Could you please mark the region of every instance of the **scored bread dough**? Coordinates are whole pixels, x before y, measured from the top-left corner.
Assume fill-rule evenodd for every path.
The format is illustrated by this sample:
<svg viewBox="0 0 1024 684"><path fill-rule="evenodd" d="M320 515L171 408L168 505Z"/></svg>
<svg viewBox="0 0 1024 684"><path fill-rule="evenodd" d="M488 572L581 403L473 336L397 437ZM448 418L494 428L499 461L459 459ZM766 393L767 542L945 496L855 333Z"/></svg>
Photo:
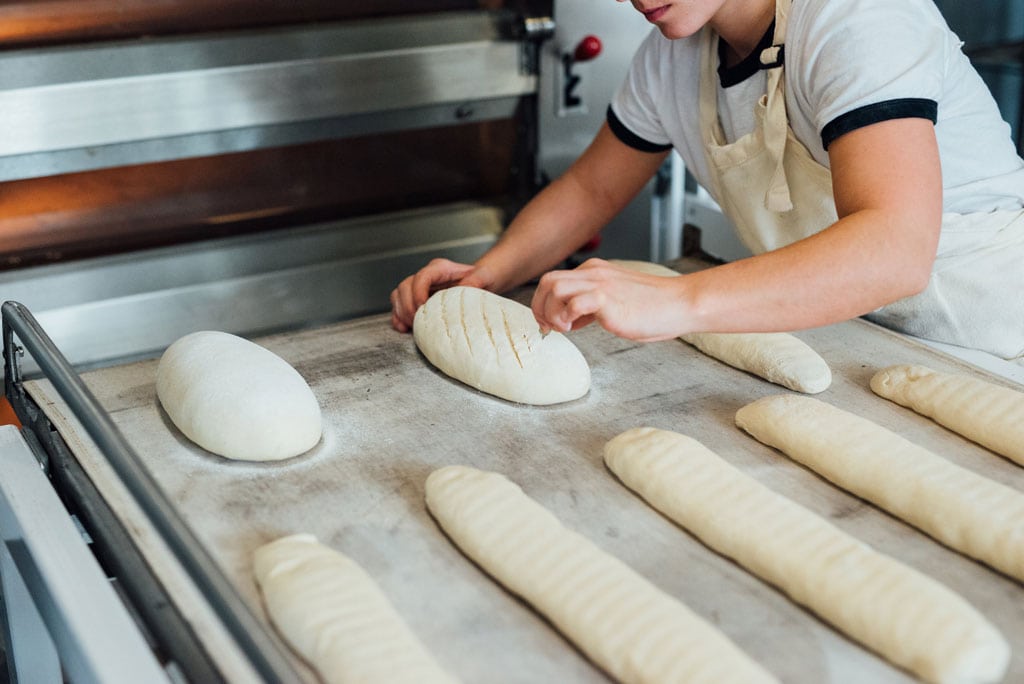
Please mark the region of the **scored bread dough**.
<svg viewBox="0 0 1024 684"><path fill-rule="evenodd" d="M963 374L944 373L919 365L897 365L879 371L871 378L870 387L876 394L913 410L1019 464L1024 465L1024 393Z"/></svg>
<svg viewBox="0 0 1024 684"><path fill-rule="evenodd" d="M590 389L590 369L583 355L567 337L554 331L543 336L530 308L512 300L478 288L457 286L435 292L415 314L413 328L414 341L429 362L446 374L472 387L507 400L527 404L546 405L570 401L584 396Z"/></svg>
<svg viewBox="0 0 1024 684"><path fill-rule="evenodd" d="M440 683L451 684L458 681L442 670L401 618L375 582L359 565L344 555L322 544L312 534L297 534L278 539L257 549L253 561L254 573L272 622L288 643L309 663L328 684L376 684L380 682L418 684Z"/></svg>
<svg viewBox="0 0 1024 684"><path fill-rule="evenodd" d="M822 392L831 385L832 377L831 370L822 357L803 341L791 334L785 333L692 333L681 335L681 339L706 354L736 368L756 375L768 381L796 391L813 394ZM676 276L681 275L670 268L650 262L627 260L611 260L615 264L651 275Z"/></svg>
<svg viewBox="0 0 1024 684"><path fill-rule="evenodd" d="M320 406L310 387L295 369L274 353L246 339L219 331L201 331L184 336L173 343L162 355L156 371L156 393L161 404L174 425L187 437L202 448L230 459L256 461L268 461L286 459L306 452L319 442L322 430Z"/></svg>
<svg viewBox="0 0 1024 684"><path fill-rule="evenodd" d="M525 599L606 672L625 683L752 684L777 680L741 651L722 633L613 556L607 554L584 537L565 528L556 517L502 475L462 466L448 466L435 471L426 480L427 507L450 538L462 551L509 590Z"/></svg>
<svg viewBox="0 0 1024 684"><path fill-rule="evenodd" d="M1022 581L1024 574L1024 494L953 463L868 420L813 398L796 395L778 395L762 398L738 410L735 423L762 443L776 448L842 488L881 507L948 546Z"/></svg>
<svg viewBox="0 0 1024 684"><path fill-rule="evenodd" d="M654 507L715 550L732 559L880 655L930 682L998 682L1009 665L1010 649L1005 639L981 614L956 593L922 573L880 553L811 512L746 475L695 440L677 433L651 428L634 428L618 435L605 445L604 461L619 478Z"/></svg>

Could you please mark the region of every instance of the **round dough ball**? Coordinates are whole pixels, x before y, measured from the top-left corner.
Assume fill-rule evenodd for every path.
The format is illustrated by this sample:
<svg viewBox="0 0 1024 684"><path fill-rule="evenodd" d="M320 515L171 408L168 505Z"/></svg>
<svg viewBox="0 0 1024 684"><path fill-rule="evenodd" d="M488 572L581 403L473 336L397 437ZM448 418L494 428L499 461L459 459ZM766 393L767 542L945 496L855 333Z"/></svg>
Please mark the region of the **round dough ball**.
<svg viewBox="0 0 1024 684"><path fill-rule="evenodd" d="M184 336L172 344L161 357L156 374L156 391L160 402L173 423L191 440L202 448L230 459L254 461L270 461L290 458L306 452L318 443L322 432L320 407L311 389L301 375L283 359L261 346L237 336L217 331L201 331Z"/></svg>

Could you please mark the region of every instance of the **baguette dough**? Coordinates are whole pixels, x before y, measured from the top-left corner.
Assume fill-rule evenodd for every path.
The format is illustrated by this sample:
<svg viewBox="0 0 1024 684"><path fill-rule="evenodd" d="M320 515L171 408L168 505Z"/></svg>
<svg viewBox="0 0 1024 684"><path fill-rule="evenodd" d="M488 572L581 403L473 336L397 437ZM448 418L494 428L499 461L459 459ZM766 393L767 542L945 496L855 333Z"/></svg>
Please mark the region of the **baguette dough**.
<svg viewBox="0 0 1024 684"><path fill-rule="evenodd" d="M960 596L929 577L873 549L823 519L740 472L697 441L677 433L649 428L634 428L608 441L603 455L607 466L627 485L660 511L713 549L729 557L885 658L931 683L996 682L1005 674L1010 658L1009 645L999 632Z"/></svg>
<svg viewBox="0 0 1024 684"><path fill-rule="evenodd" d="M556 331L543 336L530 308L512 300L481 289L458 286L436 292L415 314L413 329L415 343L430 363L446 374L476 389L515 402L538 405L556 404L580 398L590 390L590 369L584 357L568 338Z"/></svg>
<svg viewBox="0 0 1024 684"><path fill-rule="evenodd" d="M952 463L874 423L812 398L795 395L780 395L762 398L738 410L735 423L761 442L778 449L844 489L875 504L959 552L979 560L1019 580L1024 580L1024 494Z"/></svg>
<svg viewBox="0 0 1024 684"><path fill-rule="evenodd" d="M1019 464L1024 465L1024 393L963 374L941 373L920 365L898 365L876 372L869 385L876 394L915 411Z"/></svg>
<svg viewBox="0 0 1024 684"><path fill-rule="evenodd" d="M417 684L440 683L451 684L457 681L440 668L405 624L371 577L349 558L321 544L311 534L298 534L282 538L258 548L254 556L254 572L271 619L286 641L313 666L327 684L377 684L381 682Z"/></svg>
<svg viewBox="0 0 1024 684"><path fill-rule="evenodd" d="M169 346L160 359L156 373L156 391L160 402L172 422L192 441L207 450L231 459L255 461L281 460L303 454L318 443L322 432L320 407L314 394L300 374L280 357L253 342L224 332L203 331L186 335Z"/></svg>
<svg viewBox="0 0 1024 684"><path fill-rule="evenodd" d="M469 556L509 590L527 600L596 663L620 681L628 683L751 684L777 681L716 629L614 557L605 553L584 537L563 527L557 518L503 476L462 466L449 466L431 473L426 484L426 505L450 538Z"/></svg>
<svg viewBox="0 0 1024 684"><path fill-rule="evenodd" d="M812 394L822 392L830 386L832 379L831 371L827 363L809 345L789 333L692 333L679 336L682 340L694 346L702 352L727 364L792 390ZM612 263L653 275L678 276L678 272L661 265L643 261L613 260Z"/></svg>

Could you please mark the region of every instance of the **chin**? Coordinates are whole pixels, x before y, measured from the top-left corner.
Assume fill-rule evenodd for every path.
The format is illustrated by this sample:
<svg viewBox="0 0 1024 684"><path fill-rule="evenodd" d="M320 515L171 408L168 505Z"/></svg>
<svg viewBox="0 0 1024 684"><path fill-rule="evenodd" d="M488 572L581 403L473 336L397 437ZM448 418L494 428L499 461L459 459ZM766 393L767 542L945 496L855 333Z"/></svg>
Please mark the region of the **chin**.
<svg viewBox="0 0 1024 684"><path fill-rule="evenodd" d="M668 39L672 40L690 37L699 31L701 27L697 27L681 26L672 24L657 27L663 36Z"/></svg>

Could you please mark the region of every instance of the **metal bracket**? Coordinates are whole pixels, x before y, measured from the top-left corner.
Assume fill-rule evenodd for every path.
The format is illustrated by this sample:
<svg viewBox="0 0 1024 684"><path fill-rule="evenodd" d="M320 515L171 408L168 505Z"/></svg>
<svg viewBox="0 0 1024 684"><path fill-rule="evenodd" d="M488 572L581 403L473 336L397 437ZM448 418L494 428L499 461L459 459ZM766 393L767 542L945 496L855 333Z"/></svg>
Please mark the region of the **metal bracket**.
<svg viewBox="0 0 1024 684"><path fill-rule="evenodd" d="M180 562L260 676L269 682L297 681L298 677L287 656L244 602L146 469L138 456L90 391L25 306L8 300L0 308L3 328L5 361L10 379L5 379L5 389L19 390L24 399L24 390L14 380L17 376L13 338L15 334L76 417Z"/></svg>
<svg viewBox="0 0 1024 684"><path fill-rule="evenodd" d="M67 671L70 681L124 683L166 681L161 667L80 536L44 475L35 466L34 456L13 426L0 427L0 459L5 473L0 484L0 578L5 599L5 641L12 651L8 669L16 681L61 682L61 670Z"/></svg>

